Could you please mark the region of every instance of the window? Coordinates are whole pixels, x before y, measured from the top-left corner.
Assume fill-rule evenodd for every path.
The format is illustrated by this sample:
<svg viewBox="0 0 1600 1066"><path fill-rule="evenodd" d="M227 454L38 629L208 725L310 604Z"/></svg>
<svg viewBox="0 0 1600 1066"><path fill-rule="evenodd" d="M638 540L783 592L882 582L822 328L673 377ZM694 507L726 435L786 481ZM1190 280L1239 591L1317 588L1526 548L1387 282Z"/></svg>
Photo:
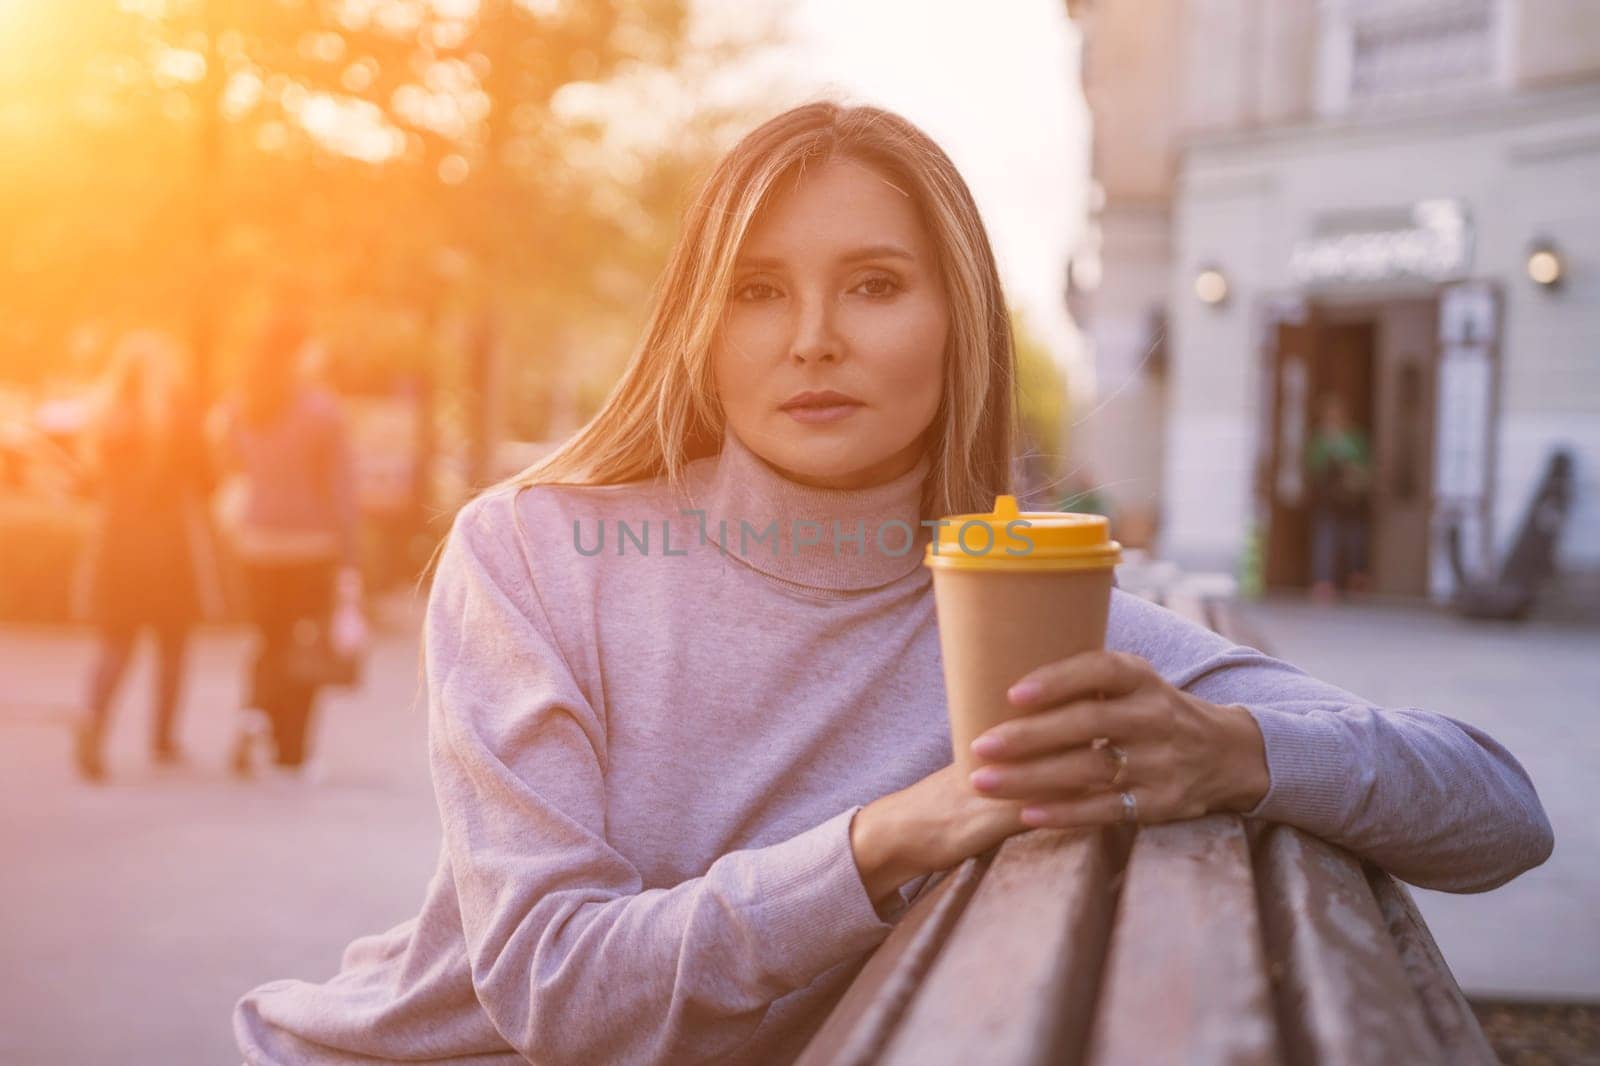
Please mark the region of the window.
<svg viewBox="0 0 1600 1066"><path fill-rule="evenodd" d="M1324 4L1322 53L1324 62L1322 83L1324 110L1335 111L1395 103L1468 89L1493 87L1497 79L1505 17L1502 0L1332 0Z"/></svg>

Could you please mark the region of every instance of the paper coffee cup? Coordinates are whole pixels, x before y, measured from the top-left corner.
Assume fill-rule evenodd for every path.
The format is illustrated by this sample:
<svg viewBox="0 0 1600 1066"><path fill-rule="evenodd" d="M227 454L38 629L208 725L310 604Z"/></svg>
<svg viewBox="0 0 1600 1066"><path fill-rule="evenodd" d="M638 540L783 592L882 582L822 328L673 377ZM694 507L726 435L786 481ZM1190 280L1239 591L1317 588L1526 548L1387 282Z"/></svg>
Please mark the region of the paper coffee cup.
<svg viewBox="0 0 1600 1066"><path fill-rule="evenodd" d="M1006 690L1031 671L1045 664L1104 646L1114 569L1120 558L1120 545L1110 538L1107 518L1089 514L1019 511L1015 496L1001 495L991 513L947 516L925 553L925 563L932 571L954 760L966 774L978 766L969 744L992 726L1024 713L1009 703Z"/></svg>

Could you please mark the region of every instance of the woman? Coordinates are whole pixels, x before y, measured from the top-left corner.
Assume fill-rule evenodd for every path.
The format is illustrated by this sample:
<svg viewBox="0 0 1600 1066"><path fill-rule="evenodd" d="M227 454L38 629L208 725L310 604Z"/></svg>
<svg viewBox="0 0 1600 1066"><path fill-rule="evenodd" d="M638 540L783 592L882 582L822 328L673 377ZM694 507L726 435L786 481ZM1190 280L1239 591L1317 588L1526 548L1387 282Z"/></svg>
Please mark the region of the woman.
<svg viewBox="0 0 1600 1066"><path fill-rule="evenodd" d="M1032 825L1098 825L1122 819L1128 792L1146 823L1229 809L1295 823L1371 857L1419 884L1484 890L1544 860L1551 833L1528 778L1501 746L1471 728L1423 711L1384 711L1126 595L1116 597L1107 652L1060 662L1019 683L1013 697L1035 713L988 738L979 781L958 778L952 762L922 519L988 509L1008 481L1014 406L1012 345L994 261L970 194L946 157L914 126L881 110L815 104L783 114L748 135L719 165L689 213L639 349L599 415L554 455L459 514L438 568L424 631L431 762L445 833L438 869L417 918L349 945L340 974L323 985L278 980L243 997L234 1030L249 1062L768 1063L792 1061L902 910L936 874ZM876 551L875 529L896 521L920 530L916 552ZM1129 755L1121 786L1091 736L1111 736Z"/></svg>
<svg viewBox="0 0 1600 1066"><path fill-rule="evenodd" d="M186 385L174 343L159 332L143 331L130 334L117 345L104 380L98 416L90 436L99 514L88 557L90 611L100 631L97 661L91 675L87 712L75 732L74 756L79 775L92 782L104 779L103 745L111 706L129 664L139 631L147 628L153 636L157 659L150 751L156 764L171 765L184 759L175 737L188 634L202 612L202 593L216 594L214 583L201 581L201 574L211 575L203 515L209 479L197 404Z"/></svg>
<svg viewBox="0 0 1600 1066"><path fill-rule="evenodd" d="M303 366L308 336L297 318L279 317L268 324L246 364L238 399L223 416L223 448L241 479L236 509L227 522L233 551L242 573L251 621L257 631L257 647L248 682L246 712L234 744L233 769L242 776L253 771L254 750L263 733L270 734L273 765L293 776L305 767L320 678L319 667L328 654L324 640L334 606L337 583L348 586L355 581L355 505L351 459L344 416L335 397L304 379ZM267 729L261 729L250 712L265 716Z"/></svg>

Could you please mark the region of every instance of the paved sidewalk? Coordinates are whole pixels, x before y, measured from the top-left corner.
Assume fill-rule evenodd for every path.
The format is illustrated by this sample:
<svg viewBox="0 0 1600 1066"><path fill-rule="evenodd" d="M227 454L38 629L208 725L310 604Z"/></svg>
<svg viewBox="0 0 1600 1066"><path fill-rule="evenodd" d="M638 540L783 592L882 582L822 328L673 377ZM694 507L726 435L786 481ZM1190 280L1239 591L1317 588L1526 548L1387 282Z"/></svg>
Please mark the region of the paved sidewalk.
<svg viewBox="0 0 1600 1066"><path fill-rule="evenodd" d="M1300 601L1271 601L1245 606L1242 617L1278 657L1382 705L1419 707L1449 715L1485 729L1515 755L1532 777L1554 826L1557 848L1548 864L1489 894L1457 895L1416 890L1415 895L1455 975L1470 995L1516 998L1600 1000L1600 816L1600 626L1536 621L1522 624L1472 622L1426 607L1350 605L1322 608Z"/></svg>
<svg viewBox="0 0 1600 1066"><path fill-rule="evenodd" d="M439 829L427 776L413 624L408 617L376 643L365 689L326 700L318 735L327 777L321 784L235 781L223 769L247 641L239 631L208 631L194 650L181 734L196 762L186 769L157 773L145 763L149 653L143 653L122 694L109 750L111 781L98 787L81 784L70 773L68 718L93 652L89 640L69 630L0 628L0 854L7 856L0 888L0 1062L10 1066L81 1066L87 1062L177 1066L238 1063L229 1025L232 1003L248 988L276 977L330 977L346 942L413 916L436 861Z"/></svg>

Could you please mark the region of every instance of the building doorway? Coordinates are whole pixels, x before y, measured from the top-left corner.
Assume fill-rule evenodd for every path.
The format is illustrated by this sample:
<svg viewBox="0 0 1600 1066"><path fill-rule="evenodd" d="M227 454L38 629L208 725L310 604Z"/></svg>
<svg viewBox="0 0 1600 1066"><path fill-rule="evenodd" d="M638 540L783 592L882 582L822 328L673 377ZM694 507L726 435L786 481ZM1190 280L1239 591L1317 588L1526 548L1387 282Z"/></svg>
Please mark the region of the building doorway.
<svg viewBox="0 0 1600 1066"><path fill-rule="evenodd" d="M1313 579L1313 494L1307 457L1316 429L1317 412L1330 396L1337 397L1349 423L1366 438L1370 460L1366 509L1360 523L1364 546L1362 568L1372 592L1419 597L1427 593L1428 574L1437 306L1431 297L1356 304L1311 304L1300 315L1275 322L1267 356L1269 410L1262 478L1258 482L1258 501L1265 519L1264 577L1268 587L1302 589Z"/></svg>

